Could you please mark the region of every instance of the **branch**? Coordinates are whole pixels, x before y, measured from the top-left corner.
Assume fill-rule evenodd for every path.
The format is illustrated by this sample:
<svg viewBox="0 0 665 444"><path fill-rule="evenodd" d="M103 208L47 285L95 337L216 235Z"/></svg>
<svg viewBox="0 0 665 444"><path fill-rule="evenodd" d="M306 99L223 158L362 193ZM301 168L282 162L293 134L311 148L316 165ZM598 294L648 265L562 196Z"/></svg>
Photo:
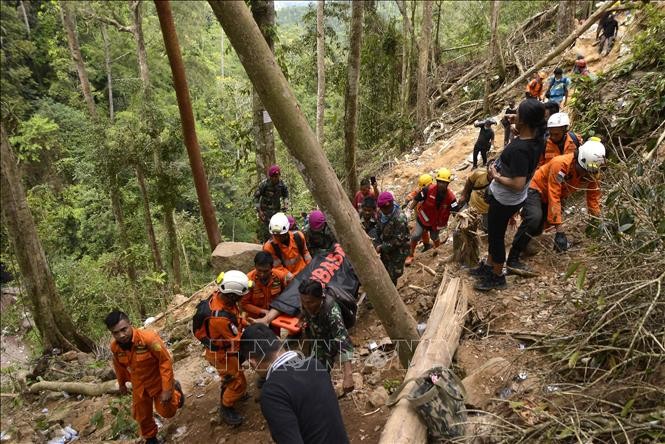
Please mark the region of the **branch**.
<svg viewBox="0 0 665 444"><path fill-rule="evenodd" d="M66 392L72 394L81 394L87 396L100 396L104 394L114 394L119 393L117 381L115 379L101 383L62 382L60 381L41 381L34 384L29 387L30 392L35 393L44 390Z"/></svg>
<svg viewBox="0 0 665 444"><path fill-rule="evenodd" d="M118 31L123 32L133 33L133 26L127 26L118 21L116 17L113 18L102 16L97 15L91 12L88 13L90 18L109 25L115 27Z"/></svg>

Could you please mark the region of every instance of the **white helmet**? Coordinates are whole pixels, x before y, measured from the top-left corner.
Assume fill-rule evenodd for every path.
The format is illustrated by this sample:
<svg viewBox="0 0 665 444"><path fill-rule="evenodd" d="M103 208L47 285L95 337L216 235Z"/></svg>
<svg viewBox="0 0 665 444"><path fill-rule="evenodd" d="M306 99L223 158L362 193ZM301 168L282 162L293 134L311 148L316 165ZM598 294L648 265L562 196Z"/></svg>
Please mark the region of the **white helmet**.
<svg viewBox="0 0 665 444"><path fill-rule="evenodd" d="M559 112L551 115L548 120L547 125L548 128L569 126L570 122L568 114L563 112Z"/></svg>
<svg viewBox="0 0 665 444"><path fill-rule="evenodd" d="M286 234L289 230L290 223L287 216L284 213L280 212L275 214L271 217L269 225L269 229L272 234Z"/></svg>
<svg viewBox="0 0 665 444"><path fill-rule="evenodd" d="M590 139L579 147L577 154L577 159L579 164L583 169L592 174L598 173L601 166L605 164L606 158L606 150L604 146L597 137L591 137Z"/></svg>
<svg viewBox="0 0 665 444"><path fill-rule="evenodd" d="M252 285L252 283L246 274L237 270L231 270L224 273L222 273L218 276L217 281L221 292L227 294L231 293L240 296L247 294Z"/></svg>

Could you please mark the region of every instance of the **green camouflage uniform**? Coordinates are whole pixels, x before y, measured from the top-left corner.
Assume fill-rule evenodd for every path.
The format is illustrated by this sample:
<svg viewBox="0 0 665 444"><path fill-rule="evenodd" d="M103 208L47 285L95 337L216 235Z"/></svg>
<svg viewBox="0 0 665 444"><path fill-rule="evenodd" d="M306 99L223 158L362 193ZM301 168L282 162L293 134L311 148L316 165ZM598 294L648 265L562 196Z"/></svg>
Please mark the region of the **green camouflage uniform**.
<svg viewBox="0 0 665 444"><path fill-rule="evenodd" d="M376 217L372 217L368 220L367 220L361 216L360 220L364 230L370 238L373 243L376 241L377 235L377 221Z"/></svg>
<svg viewBox="0 0 665 444"><path fill-rule="evenodd" d="M377 225L377 237L375 244L381 247L380 251L381 259L393 282L396 286L399 277L403 274L404 268L404 262L410 251L410 235L406 216L401 212L399 207L395 205L393 213L387 217L382 214L379 215L379 219Z"/></svg>
<svg viewBox="0 0 665 444"><path fill-rule="evenodd" d="M331 251L337 242L331 230L327 224L324 226L323 230L317 231L312 230L308 223L304 228L303 232L307 241L307 246L312 258L318 253L323 252L327 253Z"/></svg>
<svg viewBox="0 0 665 444"><path fill-rule="evenodd" d="M265 179L259 186L254 194L254 203L257 211L260 209L265 215L265 220L259 220L259 239L263 242L267 241L270 237L269 229L268 228L271 217L278 212L282 211L286 211L289 194L287 185L281 179L275 186L269 179Z"/></svg>
<svg viewBox="0 0 665 444"><path fill-rule="evenodd" d="M311 316L303 309L303 320L306 325L305 331L307 339L311 341L311 356L314 356L327 366L329 372L332 368L337 359L342 363L352 360L353 354L353 345L344 323L341 311L337 303L329 295L317 315Z"/></svg>

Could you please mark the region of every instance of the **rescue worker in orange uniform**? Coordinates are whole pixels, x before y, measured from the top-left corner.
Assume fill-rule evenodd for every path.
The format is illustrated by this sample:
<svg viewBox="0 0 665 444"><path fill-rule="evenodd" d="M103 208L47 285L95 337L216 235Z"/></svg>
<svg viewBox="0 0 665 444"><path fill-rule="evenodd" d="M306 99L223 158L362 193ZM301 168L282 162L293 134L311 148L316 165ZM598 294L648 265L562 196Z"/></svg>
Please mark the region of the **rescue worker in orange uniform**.
<svg viewBox="0 0 665 444"><path fill-rule="evenodd" d="M457 204L455 194L447 187L452 180L452 173L446 168L442 168L437 171L436 179L436 183L423 188L416 196L410 206L414 206L421 202L423 202L417 214L416 225L411 235L410 253L405 262L405 266L409 266L414 260L415 249L424 232L428 231L436 249L440 244L439 235L439 231L447 225L450 213L457 210Z"/></svg>
<svg viewBox="0 0 665 444"><path fill-rule="evenodd" d="M158 414L165 418L172 418L178 409L183 406L185 399L179 382L174 377L172 358L163 341L156 332L132 327L127 314L121 311L113 311L106 316L105 323L114 338L111 345L113 364L121 395L128 394L127 381L132 383L132 416L139 423L140 432L146 443L157 443L158 428L153 416L153 405Z"/></svg>
<svg viewBox="0 0 665 444"><path fill-rule="evenodd" d="M576 191L586 191L587 211L594 216L600 216L600 201L601 193L599 185L599 169L605 162L605 148L598 138L591 138L574 153L565 154L554 158L537 170L531 182L526 201L522 210L522 216L523 220L514 238L506 265L511 268L526 269L525 265L519 261L520 256L532 238L542 233L545 223L556 227L556 232L554 240L554 247L556 251L564 251L568 249L569 244L562 225L562 200Z"/></svg>
<svg viewBox="0 0 665 444"><path fill-rule="evenodd" d="M421 191L424 187L428 186L434 182L434 180L431 175L426 173L419 176L418 181L418 187L408 194L405 200L404 206L410 204ZM431 247L429 232L424 230L422 238L423 247L421 251L424 252L430 249ZM415 204L415 209L417 215L423 203L419 202Z"/></svg>
<svg viewBox="0 0 665 444"><path fill-rule="evenodd" d="M293 275L289 272L280 268L273 268L273 259L271 255L264 251L257 253L254 259L255 268L247 274L248 279L254 283L254 284L248 293L241 298L240 305L242 310L246 312L248 316L248 322L253 323L262 323L268 326L281 312L270 307L270 303L281 294L293 278ZM279 335L279 328L273 328L274 333ZM254 313L258 311L260 315Z"/></svg>
<svg viewBox="0 0 665 444"><path fill-rule="evenodd" d="M558 112L550 116L547 124L549 137L548 136L544 153L541 156L538 166L539 167L545 164L555 157L560 155L574 153L584 140L577 134L569 130L570 122L568 114L563 112Z"/></svg>
<svg viewBox="0 0 665 444"><path fill-rule="evenodd" d="M235 270L220 274L217 280L219 287L211 297L209 302L211 313L207 326L210 342L205 351L205 359L218 370L221 381L220 412L221 419L229 425L240 425L244 419L234 407L237 402L248 398L246 390L247 384L244 373L240 367L239 352L239 340L244 326L244 321L240 316L238 305L239 300L251 290L251 282L245 273Z"/></svg>
<svg viewBox="0 0 665 444"><path fill-rule="evenodd" d="M269 228L273 238L263 245L263 250L270 254L273 258L273 267L276 269L280 268L290 272L295 276L310 263L312 258L307 248L305 237L302 232L298 231L294 232L289 231L289 222L287 216L283 213L276 213L270 220Z"/></svg>
<svg viewBox="0 0 665 444"><path fill-rule="evenodd" d="M543 92L543 82L546 77L546 72L540 71L534 75L534 77L527 85L525 93L527 99L531 98L543 101L542 100Z"/></svg>

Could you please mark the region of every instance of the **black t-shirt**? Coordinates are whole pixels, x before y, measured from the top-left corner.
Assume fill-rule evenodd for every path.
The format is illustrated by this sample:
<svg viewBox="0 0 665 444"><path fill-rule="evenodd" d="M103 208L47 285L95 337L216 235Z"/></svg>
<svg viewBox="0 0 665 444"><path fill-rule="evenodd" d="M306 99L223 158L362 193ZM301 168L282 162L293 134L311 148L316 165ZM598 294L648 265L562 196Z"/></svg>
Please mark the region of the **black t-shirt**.
<svg viewBox="0 0 665 444"><path fill-rule="evenodd" d="M268 423L273 440L278 444L295 444L302 443L321 444L336 443L343 444L349 442L342 418L337 398L329 375L324 364L311 357L303 360L297 358L272 371L261 391L261 410Z"/></svg>
<svg viewBox="0 0 665 444"><path fill-rule="evenodd" d="M504 150L495 164L498 171L504 176L512 178L517 177L527 177L527 181L532 177L534 173L543 150L542 141L534 139L528 140L514 139Z"/></svg>
<svg viewBox="0 0 665 444"><path fill-rule="evenodd" d="M608 20L602 25L603 29L603 34L607 37L614 36L618 28L618 22L613 18Z"/></svg>
<svg viewBox="0 0 665 444"><path fill-rule="evenodd" d="M484 126L480 128L479 136L476 142L476 145L484 147L486 147L490 145L491 141L494 137L494 131L490 128L485 128Z"/></svg>

